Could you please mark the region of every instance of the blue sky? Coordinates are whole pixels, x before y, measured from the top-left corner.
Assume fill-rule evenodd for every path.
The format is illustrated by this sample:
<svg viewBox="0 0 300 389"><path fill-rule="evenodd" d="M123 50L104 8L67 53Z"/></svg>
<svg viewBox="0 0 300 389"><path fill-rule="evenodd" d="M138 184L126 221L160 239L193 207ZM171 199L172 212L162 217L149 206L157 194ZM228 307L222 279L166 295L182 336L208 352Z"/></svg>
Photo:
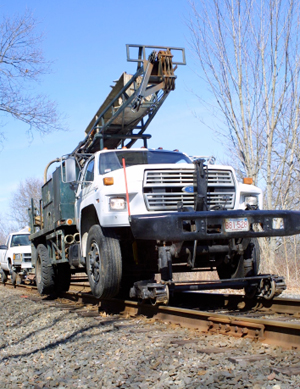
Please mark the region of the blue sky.
<svg viewBox="0 0 300 389"><path fill-rule="evenodd" d="M44 41L42 46L46 59L53 62L51 74L43 77L36 90L46 94L57 103L59 111L66 116L67 130L42 137L35 132L33 141L25 135L27 127L18 121L0 117L6 124L3 129L6 139L0 154L1 167L0 172L0 214L6 214L10 198L20 182L30 177L38 177L43 178L44 170L48 162L72 151L84 137L84 131L91 119L110 91L110 86L124 71L134 74L137 64L126 61L126 44L166 45L186 48L187 66L178 66L176 88L167 99L147 130L152 136L148 147L161 147L172 150L177 148L191 155L214 155L219 163L224 157L224 149L214 134L195 117L194 112L212 126L214 119L199 102L192 91L202 96L207 94L207 86L195 73L197 65L188 49L189 32L186 23L190 11L187 0L153 0L146 2L128 1L78 0L0 0L0 15L12 16L17 13L21 14L28 8L39 22L39 30L44 33Z"/></svg>

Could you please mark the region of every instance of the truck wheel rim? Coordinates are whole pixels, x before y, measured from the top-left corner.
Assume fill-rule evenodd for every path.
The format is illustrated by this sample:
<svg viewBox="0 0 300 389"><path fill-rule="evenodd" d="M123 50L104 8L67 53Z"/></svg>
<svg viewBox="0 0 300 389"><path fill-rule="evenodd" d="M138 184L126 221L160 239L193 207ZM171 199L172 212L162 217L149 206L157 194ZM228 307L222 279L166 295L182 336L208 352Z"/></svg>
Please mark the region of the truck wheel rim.
<svg viewBox="0 0 300 389"><path fill-rule="evenodd" d="M96 242L92 242L91 245L89 255L89 267L90 273L94 283L98 283L100 279L101 264L100 251L98 246Z"/></svg>

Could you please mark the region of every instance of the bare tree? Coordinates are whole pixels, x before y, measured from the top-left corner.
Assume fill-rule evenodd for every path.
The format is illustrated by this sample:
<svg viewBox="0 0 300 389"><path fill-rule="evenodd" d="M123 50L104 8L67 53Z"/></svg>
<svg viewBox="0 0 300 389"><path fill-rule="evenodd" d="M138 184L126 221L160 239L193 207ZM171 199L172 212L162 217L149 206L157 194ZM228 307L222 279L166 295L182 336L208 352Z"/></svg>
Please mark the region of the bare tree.
<svg viewBox="0 0 300 389"><path fill-rule="evenodd" d="M20 183L16 191L14 192L10 201L9 216L12 223L16 224L18 228L23 228L29 225L28 209L31 205L31 199L35 200L33 205L39 209L39 200L41 197L41 188L43 184L43 180L36 178L28 178Z"/></svg>
<svg viewBox="0 0 300 389"><path fill-rule="evenodd" d="M4 245L6 241L7 235L4 231L2 231L1 225L0 227L0 245Z"/></svg>
<svg viewBox="0 0 300 389"><path fill-rule="evenodd" d="M32 92L33 85L40 80L40 76L49 72L49 63L45 59L41 49L42 35L37 33L37 22L28 10L23 16L3 17L0 23L0 110L3 115L7 114L18 120L28 124L28 133L32 136L33 129L42 134L46 134L58 129L62 129L61 122L61 117L57 111L56 104L49 100L47 96L39 94L37 95ZM1 134L3 141L3 131Z"/></svg>
<svg viewBox="0 0 300 389"><path fill-rule="evenodd" d="M9 234L15 230L15 227L7 220L9 219L1 214L0 215L0 245L5 244L6 242L6 240Z"/></svg>
<svg viewBox="0 0 300 389"><path fill-rule="evenodd" d="M299 90L300 54L299 47L300 25L299 0L251 0L245 1L235 0L190 1L192 14L189 26L191 33L191 50L199 61L203 77L213 95L223 123L219 131L221 135L225 136L228 149L236 158L238 168L244 175L253 177L255 183L260 183L265 189L266 209L289 209L299 205L299 193L296 200L294 196L298 190L299 174L298 148L299 144L299 111L300 105ZM275 239L264 239L265 247L268 251L266 258L270 259L270 265L274 264L274 252L282 242Z"/></svg>

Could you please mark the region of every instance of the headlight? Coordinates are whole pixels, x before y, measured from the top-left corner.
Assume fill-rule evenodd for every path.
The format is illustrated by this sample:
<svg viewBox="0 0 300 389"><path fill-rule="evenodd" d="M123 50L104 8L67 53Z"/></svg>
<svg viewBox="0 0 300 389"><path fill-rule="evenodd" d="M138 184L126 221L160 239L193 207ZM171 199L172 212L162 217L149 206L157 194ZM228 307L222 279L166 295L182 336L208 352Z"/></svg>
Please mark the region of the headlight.
<svg viewBox="0 0 300 389"><path fill-rule="evenodd" d="M21 254L19 253L20 254L15 254L13 255L13 259L17 261L21 261Z"/></svg>
<svg viewBox="0 0 300 389"><path fill-rule="evenodd" d="M125 198L110 198L109 203L110 210L114 210L121 211L126 209L126 202Z"/></svg>
<svg viewBox="0 0 300 389"><path fill-rule="evenodd" d="M252 206L257 206L258 204L258 197L256 196L245 196L245 203Z"/></svg>

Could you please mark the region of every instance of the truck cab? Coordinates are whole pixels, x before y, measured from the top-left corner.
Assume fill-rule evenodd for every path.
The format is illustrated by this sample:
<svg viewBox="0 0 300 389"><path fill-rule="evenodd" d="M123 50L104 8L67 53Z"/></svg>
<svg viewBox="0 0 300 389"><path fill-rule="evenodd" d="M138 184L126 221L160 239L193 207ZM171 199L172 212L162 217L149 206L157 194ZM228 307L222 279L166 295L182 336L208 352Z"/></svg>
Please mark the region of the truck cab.
<svg viewBox="0 0 300 389"><path fill-rule="evenodd" d="M104 228L123 228L130 227L130 217L134 215L153 215L163 212L169 213L178 211L178 207L194 208L195 194L195 167L191 158L184 153L159 149L135 148L137 149L128 149L104 150L95 153L87 162L80 176L75 198L75 210L76 224L82 240L82 256L86 257L86 243L89 228L97 222ZM206 173L207 179L207 210L223 210L246 209L251 206L262 210L262 192L260 188L238 182L234 169L230 166L208 164Z"/></svg>
<svg viewBox="0 0 300 389"><path fill-rule="evenodd" d="M0 269L1 279L4 284L7 280L8 276L10 276L13 284L16 284L18 276L21 280L25 279L28 274L32 269L31 256L31 245L29 240L30 232L28 227L14 233L9 234L6 241L6 244L0 246Z"/></svg>

